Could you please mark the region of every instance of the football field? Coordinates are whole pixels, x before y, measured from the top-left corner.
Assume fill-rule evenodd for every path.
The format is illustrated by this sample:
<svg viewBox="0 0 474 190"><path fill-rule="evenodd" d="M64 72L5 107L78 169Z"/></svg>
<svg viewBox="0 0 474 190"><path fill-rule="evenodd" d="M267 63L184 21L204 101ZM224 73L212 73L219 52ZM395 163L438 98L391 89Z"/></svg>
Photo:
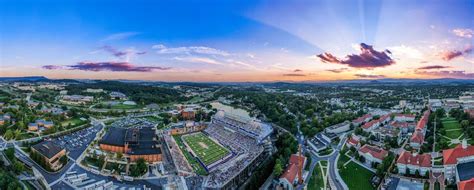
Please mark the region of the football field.
<svg viewBox="0 0 474 190"><path fill-rule="evenodd" d="M195 133L188 135L182 136L183 140L188 146L203 163L207 166L213 163L229 154L229 151L225 148L212 140L208 137L202 133Z"/></svg>

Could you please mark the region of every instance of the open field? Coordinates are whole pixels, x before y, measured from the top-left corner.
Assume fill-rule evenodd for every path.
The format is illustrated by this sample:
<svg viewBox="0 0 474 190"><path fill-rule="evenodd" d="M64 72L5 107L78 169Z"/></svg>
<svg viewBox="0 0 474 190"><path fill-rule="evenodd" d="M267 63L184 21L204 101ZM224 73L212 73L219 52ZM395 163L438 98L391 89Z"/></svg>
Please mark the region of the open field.
<svg viewBox="0 0 474 190"><path fill-rule="evenodd" d="M182 136L183 139L189 147L196 155L206 166L211 164L223 158L230 153L229 152L229 151L217 143L212 140L208 137L201 133L197 133L193 134Z"/></svg>
<svg viewBox="0 0 474 190"><path fill-rule="evenodd" d="M371 177L374 175L372 172L357 164L351 161L351 162L346 165L346 166L339 170L339 172L342 178L349 188L351 190L369 190L374 189L370 182Z"/></svg>

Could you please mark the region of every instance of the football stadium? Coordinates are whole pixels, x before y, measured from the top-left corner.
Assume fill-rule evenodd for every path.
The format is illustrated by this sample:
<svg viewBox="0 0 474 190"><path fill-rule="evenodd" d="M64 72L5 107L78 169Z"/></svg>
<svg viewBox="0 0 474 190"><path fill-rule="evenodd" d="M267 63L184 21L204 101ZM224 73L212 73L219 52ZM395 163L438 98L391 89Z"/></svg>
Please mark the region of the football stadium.
<svg viewBox="0 0 474 190"><path fill-rule="evenodd" d="M212 118L211 121L206 129L200 132L191 133L180 136L173 136L174 138L165 137L165 141L168 145L174 163L180 175L193 175L197 174L202 175L203 173L201 168L204 168L206 175L203 185L207 189L229 189L238 186L244 182L267 156L269 156L272 149L272 144L269 137L273 130L271 126L250 118L244 118L226 113L220 109ZM180 147L178 149L172 147ZM197 163L199 167L196 167Z"/></svg>

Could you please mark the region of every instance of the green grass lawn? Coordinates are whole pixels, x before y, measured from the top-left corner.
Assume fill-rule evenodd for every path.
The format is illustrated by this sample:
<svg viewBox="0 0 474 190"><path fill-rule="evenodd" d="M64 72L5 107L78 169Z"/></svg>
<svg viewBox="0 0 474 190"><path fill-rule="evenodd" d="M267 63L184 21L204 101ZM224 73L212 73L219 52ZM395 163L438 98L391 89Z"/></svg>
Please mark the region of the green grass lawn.
<svg viewBox="0 0 474 190"><path fill-rule="evenodd" d="M337 164L338 169L339 168L342 168L345 163L351 159L347 156L342 154L340 154Z"/></svg>
<svg viewBox="0 0 474 190"><path fill-rule="evenodd" d="M333 152L333 149L329 147L325 149L318 152L319 155L322 156L328 155Z"/></svg>
<svg viewBox="0 0 474 190"><path fill-rule="evenodd" d="M326 160L320 160L322 161L318 161L320 162L322 166L328 166L328 161Z"/></svg>
<svg viewBox="0 0 474 190"><path fill-rule="evenodd" d="M460 125L458 121L457 121L453 118L444 118L443 120L442 118L442 123L443 127L446 131L446 136L452 139L455 139L459 137L462 133L461 125Z"/></svg>
<svg viewBox="0 0 474 190"><path fill-rule="evenodd" d="M137 105L127 105L120 103L121 104L112 105L111 108L114 109L135 109L140 107Z"/></svg>
<svg viewBox="0 0 474 190"><path fill-rule="evenodd" d="M86 121L84 121L79 118L72 118L72 119L65 121L61 123L62 126L67 127L70 123L72 127L78 126L83 124L87 123L87 119Z"/></svg>
<svg viewBox="0 0 474 190"><path fill-rule="evenodd" d="M18 140L32 138L38 136L38 135L31 133L22 133L19 135L21 136L16 139Z"/></svg>
<svg viewBox="0 0 474 190"><path fill-rule="evenodd" d="M310 179L309 180L308 185L308 189L315 190L321 190L324 186L323 176L321 172L321 168L318 163L317 165L316 163L316 167L314 169ZM326 164L327 166L327 163Z"/></svg>
<svg viewBox="0 0 474 190"><path fill-rule="evenodd" d="M144 117L144 118L153 122L161 122L162 120L163 119L153 116L148 116Z"/></svg>
<svg viewBox="0 0 474 190"><path fill-rule="evenodd" d="M223 158L230 153L229 152L229 151L220 145L213 141L208 137L201 133L196 133L194 134L186 135L182 137L183 139L189 146L197 156L206 166L211 164Z"/></svg>
<svg viewBox="0 0 474 190"><path fill-rule="evenodd" d="M342 178L349 188L351 190L370 190L375 188L371 185L370 180L374 174L368 170L351 161L347 166L339 170L339 172Z"/></svg>
<svg viewBox="0 0 474 190"><path fill-rule="evenodd" d="M194 171L199 175L207 175L207 173L203 166L200 164L199 163L186 149L186 148L181 138L181 135L175 135L173 137L178 145L181 151L186 158L188 162L193 168Z"/></svg>

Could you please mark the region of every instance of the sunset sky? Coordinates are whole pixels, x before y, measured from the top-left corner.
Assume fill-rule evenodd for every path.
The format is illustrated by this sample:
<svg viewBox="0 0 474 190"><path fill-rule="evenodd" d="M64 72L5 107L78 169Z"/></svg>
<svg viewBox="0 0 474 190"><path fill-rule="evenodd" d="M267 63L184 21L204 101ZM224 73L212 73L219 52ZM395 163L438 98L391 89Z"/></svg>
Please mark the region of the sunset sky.
<svg viewBox="0 0 474 190"><path fill-rule="evenodd" d="M45 76L51 78L130 79L166 81L307 81L394 78L453 78L474 79L474 1L462 0L417 1L409 0L375 1L351 0L258 1L108 1L28 1L0 0L0 76Z"/></svg>

